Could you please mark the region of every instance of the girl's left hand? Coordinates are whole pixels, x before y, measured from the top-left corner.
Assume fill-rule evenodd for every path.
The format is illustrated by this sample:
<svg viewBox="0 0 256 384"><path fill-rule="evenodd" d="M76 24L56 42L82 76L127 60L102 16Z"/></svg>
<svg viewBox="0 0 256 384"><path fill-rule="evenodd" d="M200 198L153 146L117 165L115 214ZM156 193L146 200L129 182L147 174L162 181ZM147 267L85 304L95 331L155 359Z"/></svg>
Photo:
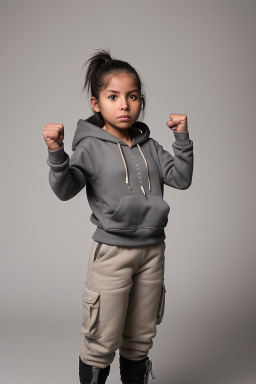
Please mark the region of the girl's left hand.
<svg viewBox="0 0 256 384"><path fill-rule="evenodd" d="M170 121L169 119L166 123L168 127L177 132L182 132L187 130L187 115L181 114L171 113L170 116Z"/></svg>

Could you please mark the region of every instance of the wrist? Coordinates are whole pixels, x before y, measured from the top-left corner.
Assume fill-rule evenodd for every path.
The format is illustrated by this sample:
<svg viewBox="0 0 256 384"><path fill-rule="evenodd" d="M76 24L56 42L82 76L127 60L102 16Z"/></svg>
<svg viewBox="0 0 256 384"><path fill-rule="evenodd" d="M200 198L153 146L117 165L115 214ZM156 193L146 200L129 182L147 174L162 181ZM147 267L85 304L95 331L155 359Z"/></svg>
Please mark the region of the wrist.
<svg viewBox="0 0 256 384"><path fill-rule="evenodd" d="M64 142L62 142L61 146L59 148L55 149L50 149L48 146L48 151L53 152L58 151L64 146Z"/></svg>

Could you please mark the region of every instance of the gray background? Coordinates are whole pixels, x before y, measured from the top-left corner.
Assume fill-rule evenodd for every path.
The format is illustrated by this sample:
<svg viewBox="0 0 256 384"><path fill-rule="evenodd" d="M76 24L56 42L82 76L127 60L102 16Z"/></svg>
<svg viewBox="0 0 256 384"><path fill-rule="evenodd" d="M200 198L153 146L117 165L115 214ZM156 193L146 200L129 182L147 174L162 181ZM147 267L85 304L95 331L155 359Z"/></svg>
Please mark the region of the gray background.
<svg viewBox="0 0 256 384"><path fill-rule="evenodd" d="M255 18L256 2L251 0L104 1L9 0L1 2L1 163L2 167L1 198L1 382L7 384L78 383L78 355L83 336L80 332L82 313L81 299L94 227L89 220L90 210L84 190L72 200L63 203L53 194L48 182L47 148L42 133L45 123L62 122L65 128L65 150L71 156L71 144L78 119L88 117L91 112L86 93L82 93L85 70L81 68L86 59L98 48L109 48L114 58L126 60L137 69L145 85L147 107L144 121L149 125L153 137L172 153L173 134L165 124L171 112L187 114L190 137L194 142L195 164L192 186L186 191L165 187L165 198L172 207L166 232L166 305L164 321L158 328L150 354L156 379L149 381L156 384L251 384L256 382L256 359L255 198ZM112 364L109 383L120 383L117 356Z"/></svg>

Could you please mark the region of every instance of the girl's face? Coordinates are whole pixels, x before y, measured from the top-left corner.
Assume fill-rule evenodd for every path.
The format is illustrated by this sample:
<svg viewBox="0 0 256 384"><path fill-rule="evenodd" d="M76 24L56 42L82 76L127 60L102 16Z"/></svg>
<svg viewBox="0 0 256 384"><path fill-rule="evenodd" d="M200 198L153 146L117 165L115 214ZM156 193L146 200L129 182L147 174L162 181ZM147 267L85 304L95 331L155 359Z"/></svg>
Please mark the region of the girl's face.
<svg viewBox="0 0 256 384"><path fill-rule="evenodd" d="M91 99L92 107L96 112L100 112L105 122L106 128L122 129L126 129L135 123L140 113L141 105L141 95L134 75L125 73L119 73L121 74L107 75L105 79L108 83L107 87L99 93L99 100L96 100L93 96ZM119 117L123 115L130 117L124 120Z"/></svg>

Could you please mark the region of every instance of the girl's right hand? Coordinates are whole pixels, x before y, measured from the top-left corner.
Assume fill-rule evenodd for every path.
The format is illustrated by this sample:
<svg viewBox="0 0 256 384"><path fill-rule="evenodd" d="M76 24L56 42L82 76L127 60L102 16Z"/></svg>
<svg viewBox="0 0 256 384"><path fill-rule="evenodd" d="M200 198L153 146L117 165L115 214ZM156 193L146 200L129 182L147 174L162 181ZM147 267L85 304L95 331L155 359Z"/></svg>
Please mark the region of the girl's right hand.
<svg viewBox="0 0 256 384"><path fill-rule="evenodd" d="M64 125L60 123L49 123L45 125L43 133L44 139L47 145L49 150L57 150L61 148L63 140L64 140Z"/></svg>

